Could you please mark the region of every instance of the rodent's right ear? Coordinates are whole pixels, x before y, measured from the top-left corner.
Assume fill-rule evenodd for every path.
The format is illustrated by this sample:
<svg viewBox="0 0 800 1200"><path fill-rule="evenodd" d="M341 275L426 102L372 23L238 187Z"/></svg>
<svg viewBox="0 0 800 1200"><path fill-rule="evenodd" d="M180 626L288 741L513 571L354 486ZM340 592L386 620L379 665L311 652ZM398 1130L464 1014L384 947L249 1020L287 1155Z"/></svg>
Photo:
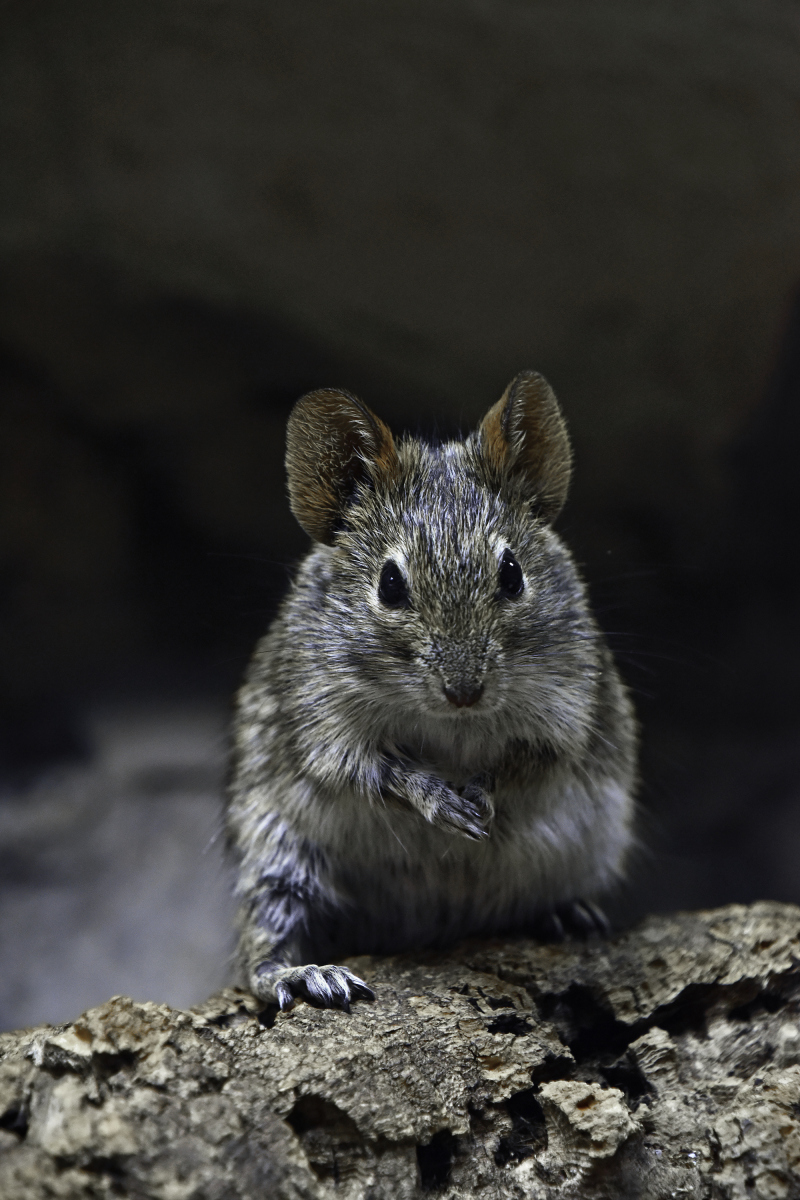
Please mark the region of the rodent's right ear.
<svg viewBox="0 0 800 1200"><path fill-rule="evenodd" d="M360 401L349 393L334 389L321 389L306 394L297 401L288 421L286 463L290 504L293 514L303 528L315 541L332 544L336 528L356 484L396 474L400 467L394 442L389 428Z"/></svg>

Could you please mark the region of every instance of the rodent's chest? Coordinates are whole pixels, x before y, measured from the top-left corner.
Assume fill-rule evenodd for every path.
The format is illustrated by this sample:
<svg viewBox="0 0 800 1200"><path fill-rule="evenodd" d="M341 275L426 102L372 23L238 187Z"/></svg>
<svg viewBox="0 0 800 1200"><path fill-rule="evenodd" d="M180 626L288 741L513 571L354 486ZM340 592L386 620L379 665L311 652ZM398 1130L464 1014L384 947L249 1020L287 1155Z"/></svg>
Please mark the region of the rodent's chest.
<svg viewBox="0 0 800 1200"><path fill-rule="evenodd" d="M532 815L515 826L501 818L487 839L480 843L436 829L415 813L372 809L347 817L347 838L327 849L328 878L345 918L348 947L356 945L359 952L392 952L433 943L447 943L464 936L520 925L526 914L532 915L541 899L544 865Z"/></svg>
<svg viewBox="0 0 800 1200"><path fill-rule="evenodd" d="M488 838L479 842L435 827L419 814L393 802L368 803L360 796L345 791L334 798L335 819L328 824L323 841L329 868L335 873L345 872L354 879L373 877L393 880L429 878L458 887L463 879L467 888L480 876L493 876L506 870L511 862L529 857L537 822L548 809L550 799L543 788L539 797L534 789L501 792L495 795L496 814Z"/></svg>
<svg viewBox="0 0 800 1200"><path fill-rule="evenodd" d="M477 775L492 772L502 757L502 746L496 737L490 738L481 729L468 730L456 738L450 731L444 730L438 735L434 728L423 733L416 727L412 730L401 729L393 731L393 740L412 763L417 764L420 768L457 788L461 787Z"/></svg>
<svg viewBox="0 0 800 1200"><path fill-rule="evenodd" d="M343 953L390 953L412 946L448 943L460 937L524 928L544 904L575 894L592 865L590 826L595 828L589 795L567 778L548 777L518 790L498 789L494 795L496 814L487 838L479 842L434 827L416 812L373 802L348 792L327 797L317 809L316 830L323 889L328 892Z"/></svg>

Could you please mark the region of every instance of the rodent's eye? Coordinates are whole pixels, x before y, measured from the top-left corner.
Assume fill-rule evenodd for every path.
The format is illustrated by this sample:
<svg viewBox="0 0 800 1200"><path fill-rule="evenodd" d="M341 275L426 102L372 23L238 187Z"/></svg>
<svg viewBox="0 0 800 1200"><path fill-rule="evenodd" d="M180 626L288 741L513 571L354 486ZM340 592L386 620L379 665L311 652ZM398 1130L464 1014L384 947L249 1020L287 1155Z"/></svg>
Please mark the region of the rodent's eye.
<svg viewBox="0 0 800 1200"><path fill-rule="evenodd" d="M382 602L392 608L406 607L410 604L407 583L399 566L393 560L389 560L384 565L381 572L378 589L378 595Z"/></svg>
<svg viewBox="0 0 800 1200"><path fill-rule="evenodd" d="M519 564L510 550L506 549L503 553L500 562L498 576L500 596L513 597L518 596L524 589L524 580L522 570Z"/></svg>

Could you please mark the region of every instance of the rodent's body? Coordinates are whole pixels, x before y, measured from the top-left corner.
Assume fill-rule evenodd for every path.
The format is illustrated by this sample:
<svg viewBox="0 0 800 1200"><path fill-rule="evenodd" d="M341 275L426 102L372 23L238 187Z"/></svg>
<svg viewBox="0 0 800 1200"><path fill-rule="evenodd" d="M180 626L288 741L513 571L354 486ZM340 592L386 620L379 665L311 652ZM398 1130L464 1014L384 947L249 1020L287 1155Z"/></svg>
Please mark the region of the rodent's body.
<svg viewBox="0 0 800 1200"><path fill-rule="evenodd" d="M541 405L541 397L509 392L470 439L434 448L409 437L398 444L367 410L327 412L335 393L316 393L325 412L307 417L288 459L294 511L321 541L306 558L269 634L260 642L239 698L227 830L238 870L241 976L263 998L289 1003L295 994L345 1006L350 994L366 994L346 971L299 967L359 953L382 953L451 942L463 936L531 929L542 914L605 890L619 875L630 837L636 734L630 706L570 555L548 522L564 483L556 476L564 452L520 464L521 436L512 446L511 405ZM353 480L316 495L314 474L349 470ZM321 428L322 450L317 462L304 451ZM327 447L334 435L345 448L331 462ZM551 420L540 439L554 438Z"/></svg>

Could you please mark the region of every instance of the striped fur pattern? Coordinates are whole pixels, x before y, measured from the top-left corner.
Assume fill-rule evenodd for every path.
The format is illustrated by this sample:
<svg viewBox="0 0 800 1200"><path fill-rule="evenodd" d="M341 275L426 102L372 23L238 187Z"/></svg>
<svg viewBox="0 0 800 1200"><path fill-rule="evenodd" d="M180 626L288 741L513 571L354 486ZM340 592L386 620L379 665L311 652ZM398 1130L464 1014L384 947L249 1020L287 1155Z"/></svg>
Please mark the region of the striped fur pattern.
<svg viewBox="0 0 800 1200"><path fill-rule="evenodd" d="M591 611L574 562L549 522L565 496L570 448L553 394L538 374L520 375L478 430L465 439L434 446L409 436L395 442L381 422L347 393L316 392L300 401L290 423L288 465L293 508L316 537L267 636L259 644L238 698L227 822L228 841L237 867L240 980L265 1000L288 1006L296 996L343 1007L370 989L335 961L347 955L445 945L462 936L529 930L565 914L588 931L600 917L588 902L619 878L631 839L636 734L631 705ZM385 564L393 563L407 590L404 604L387 604L379 593ZM506 552L520 565L522 590L506 595L498 581Z"/></svg>

